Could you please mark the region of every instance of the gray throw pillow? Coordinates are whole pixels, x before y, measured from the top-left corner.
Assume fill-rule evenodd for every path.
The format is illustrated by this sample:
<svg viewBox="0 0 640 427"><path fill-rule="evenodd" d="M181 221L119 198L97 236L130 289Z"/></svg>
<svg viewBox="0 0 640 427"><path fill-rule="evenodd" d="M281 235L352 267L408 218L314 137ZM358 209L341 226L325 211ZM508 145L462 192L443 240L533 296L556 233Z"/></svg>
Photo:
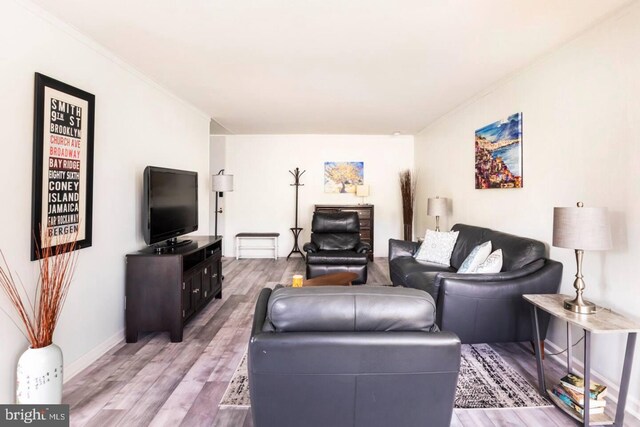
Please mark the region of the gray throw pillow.
<svg viewBox="0 0 640 427"><path fill-rule="evenodd" d="M491 254L492 246L490 240L479 245L477 245L465 259L462 264L457 273L474 273L480 264L481 265L487 258Z"/></svg>

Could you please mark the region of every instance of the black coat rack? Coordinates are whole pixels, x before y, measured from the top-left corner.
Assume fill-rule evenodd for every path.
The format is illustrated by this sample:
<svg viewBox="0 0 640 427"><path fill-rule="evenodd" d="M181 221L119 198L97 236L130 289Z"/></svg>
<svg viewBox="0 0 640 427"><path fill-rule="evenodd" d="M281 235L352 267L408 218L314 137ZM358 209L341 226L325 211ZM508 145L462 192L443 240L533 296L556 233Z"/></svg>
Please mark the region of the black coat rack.
<svg viewBox="0 0 640 427"><path fill-rule="evenodd" d="M298 242L299 236L303 228L298 228L298 211L299 199L298 197L299 187L305 185L300 183L300 178L307 170L300 172L299 168L295 167L294 171L288 171L293 175L294 179L294 183L289 186L295 186L295 227L291 228L290 229L293 234L294 238L294 243L293 248L287 257L287 260L293 253L299 253L304 259L304 255L300 250Z"/></svg>

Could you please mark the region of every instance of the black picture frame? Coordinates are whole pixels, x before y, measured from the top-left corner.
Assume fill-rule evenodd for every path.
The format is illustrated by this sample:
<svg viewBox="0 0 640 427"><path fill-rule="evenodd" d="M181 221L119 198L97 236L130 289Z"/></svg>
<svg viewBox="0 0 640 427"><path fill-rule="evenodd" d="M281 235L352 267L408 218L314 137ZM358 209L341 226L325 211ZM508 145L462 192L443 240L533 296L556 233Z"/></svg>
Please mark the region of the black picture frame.
<svg viewBox="0 0 640 427"><path fill-rule="evenodd" d="M31 252L31 261L41 259L42 242L41 227L53 236L51 247L55 252L58 238L76 233L76 250L92 246L92 221L95 95L39 73L35 73L32 203Z"/></svg>

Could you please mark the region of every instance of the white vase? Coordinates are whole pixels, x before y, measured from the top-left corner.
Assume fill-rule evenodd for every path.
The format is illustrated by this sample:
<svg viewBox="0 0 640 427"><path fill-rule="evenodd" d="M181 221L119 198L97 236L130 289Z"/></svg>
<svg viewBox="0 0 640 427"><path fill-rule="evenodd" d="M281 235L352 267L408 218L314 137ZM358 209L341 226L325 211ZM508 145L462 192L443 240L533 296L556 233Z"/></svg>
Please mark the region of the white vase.
<svg viewBox="0 0 640 427"><path fill-rule="evenodd" d="M62 400L63 366L63 358L61 349L56 344L52 344L42 348L30 348L25 351L18 360L17 371L16 404L60 404Z"/></svg>

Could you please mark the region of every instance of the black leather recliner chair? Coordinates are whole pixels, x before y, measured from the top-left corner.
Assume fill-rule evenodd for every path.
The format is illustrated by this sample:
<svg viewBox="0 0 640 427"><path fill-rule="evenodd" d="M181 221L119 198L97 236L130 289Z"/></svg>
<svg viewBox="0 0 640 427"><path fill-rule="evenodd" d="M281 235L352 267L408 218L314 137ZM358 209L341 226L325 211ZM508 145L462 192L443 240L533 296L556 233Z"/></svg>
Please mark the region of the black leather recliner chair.
<svg viewBox="0 0 640 427"><path fill-rule="evenodd" d="M450 425L460 365L460 341L454 333L439 331L435 324L435 303L430 295L420 290L388 287L324 287L263 289L257 301L248 353L248 373L253 422L256 427L353 427L424 426L437 427Z"/></svg>
<svg viewBox="0 0 640 427"><path fill-rule="evenodd" d="M307 265L306 272L307 279L330 273L349 272L358 274L358 278L351 283L356 284L362 284L367 282L367 273L368 253L371 249L370 244L360 241L360 228L358 214L354 212L316 212L313 217L312 224L311 242L305 244L302 249L307 252L306 261Z"/></svg>

